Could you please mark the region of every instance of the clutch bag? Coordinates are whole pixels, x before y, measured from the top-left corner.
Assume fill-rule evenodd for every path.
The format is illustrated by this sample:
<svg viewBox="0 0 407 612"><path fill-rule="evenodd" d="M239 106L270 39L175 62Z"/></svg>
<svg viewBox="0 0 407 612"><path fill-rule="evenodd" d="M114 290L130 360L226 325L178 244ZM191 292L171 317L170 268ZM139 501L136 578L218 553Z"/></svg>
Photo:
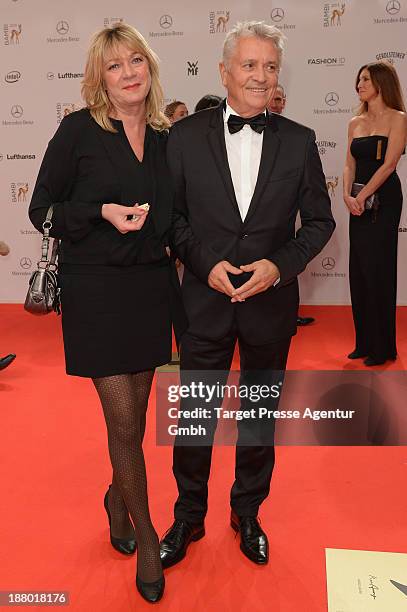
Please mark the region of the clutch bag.
<svg viewBox="0 0 407 612"><path fill-rule="evenodd" d="M378 194L374 193L368 197L365 201L365 210L373 210L377 211L379 207L380 203ZM364 184L358 183L352 183L351 196L356 197L365 186Z"/></svg>

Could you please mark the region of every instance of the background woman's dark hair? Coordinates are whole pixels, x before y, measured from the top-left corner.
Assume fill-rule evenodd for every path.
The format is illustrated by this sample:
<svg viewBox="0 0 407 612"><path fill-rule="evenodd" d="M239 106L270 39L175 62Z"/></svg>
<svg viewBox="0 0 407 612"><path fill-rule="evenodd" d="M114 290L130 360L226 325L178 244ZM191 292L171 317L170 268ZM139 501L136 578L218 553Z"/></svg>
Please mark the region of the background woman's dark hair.
<svg viewBox="0 0 407 612"><path fill-rule="evenodd" d="M207 108L211 108L219 106L219 105L222 100L222 98L216 95L206 94L208 95L203 96L197 103L194 110L196 112L207 109Z"/></svg>
<svg viewBox="0 0 407 612"><path fill-rule="evenodd" d="M361 72L365 69L368 70L372 83L376 91L381 93L383 101L388 107L397 110L406 112L401 86L397 73L394 67L390 62L384 61L380 61L367 64L361 67L358 72L355 85L356 91L358 91L358 84ZM362 102L357 111L357 115L367 112L368 106L367 102Z"/></svg>

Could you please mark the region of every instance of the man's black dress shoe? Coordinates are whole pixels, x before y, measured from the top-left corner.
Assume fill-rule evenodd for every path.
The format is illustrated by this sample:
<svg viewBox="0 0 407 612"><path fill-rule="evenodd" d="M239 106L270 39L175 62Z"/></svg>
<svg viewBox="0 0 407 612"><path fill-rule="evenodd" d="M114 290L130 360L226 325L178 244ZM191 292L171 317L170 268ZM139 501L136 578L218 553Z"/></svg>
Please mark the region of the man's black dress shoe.
<svg viewBox="0 0 407 612"><path fill-rule="evenodd" d="M10 354L2 358L0 358L0 370L2 370L4 369L12 363L16 357L16 355L14 354Z"/></svg>
<svg viewBox="0 0 407 612"><path fill-rule="evenodd" d="M367 366L375 366L384 364L386 361L386 359L377 359L370 357L366 357L368 358L364 359L364 364Z"/></svg>
<svg viewBox="0 0 407 612"><path fill-rule="evenodd" d="M136 585L139 592L145 600L151 603L155 603L159 601L162 597L164 592L165 582L164 575L156 581L152 582L143 582L136 574Z"/></svg>
<svg viewBox="0 0 407 612"><path fill-rule="evenodd" d="M355 359L364 358L368 355L365 353L361 352L356 349L355 350L350 353L349 353L347 357L352 360Z"/></svg>
<svg viewBox="0 0 407 612"><path fill-rule="evenodd" d="M312 317L303 317L297 316L297 326L305 326L310 324L314 322L316 320Z"/></svg>
<svg viewBox="0 0 407 612"><path fill-rule="evenodd" d="M173 524L166 533L160 543L160 555L163 568L167 568L173 566L184 558L188 547L191 541L196 541L202 538L205 534L204 524L193 524L181 519L176 519Z"/></svg>
<svg viewBox="0 0 407 612"><path fill-rule="evenodd" d="M268 563L269 557L269 549L267 536L260 526L257 517L245 516L240 517L232 510L231 517L231 526L235 531L240 533L240 548L245 555L247 557L256 564L263 565Z"/></svg>
<svg viewBox="0 0 407 612"><path fill-rule="evenodd" d="M110 541L113 547L119 552L126 555L132 555L136 551L137 545L135 539L127 539L114 537L111 532L111 517L108 505L108 497L111 486L110 484L109 487L105 495L104 500L104 506L108 517L109 523L110 537Z"/></svg>

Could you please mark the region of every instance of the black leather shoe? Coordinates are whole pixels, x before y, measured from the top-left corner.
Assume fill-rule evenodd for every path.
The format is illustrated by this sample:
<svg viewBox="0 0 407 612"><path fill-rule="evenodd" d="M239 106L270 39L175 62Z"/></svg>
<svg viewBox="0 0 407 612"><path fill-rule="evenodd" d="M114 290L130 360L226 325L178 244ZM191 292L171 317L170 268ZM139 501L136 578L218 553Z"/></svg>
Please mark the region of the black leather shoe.
<svg viewBox="0 0 407 612"><path fill-rule="evenodd" d="M164 592L165 584L165 580L164 575L156 581L152 582L143 582L136 574L136 585L139 592L145 600L151 603L155 603L159 601L162 597Z"/></svg>
<svg viewBox="0 0 407 612"><path fill-rule="evenodd" d="M375 359L371 357L366 357L368 358L364 359L364 364L367 366L375 366L384 364L386 361L386 359Z"/></svg>
<svg viewBox="0 0 407 612"><path fill-rule="evenodd" d="M240 548L247 558L248 558L255 563L261 565L267 564L269 559L269 549L267 536L260 526L257 517L244 516L240 517L232 510L231 517L231 526L235 531L240 533Z"/></svg>
<svg viewBox="0 0 407 612"><path fill-rule="evenodd" d="M297 326L305 326L310 324L314 322L316 320L312 317L302 317L298 316L297 319Z"/></svg>
<svg viewBox="0 0 407 612"><path fill-rule="evenodd" d="M352 360L355 359L363 358L367 357L367 354L359 351L356 349L350 353L347 357Z"/></svg>
<svg viewBox="0 0 407 612"><path fill-rule="evenodd" d="M110 541L113 547L119 552L126 555L132 555L136 551L137 545L135 539L127 539L114 537L111 532L111 517L108 505L108 497L111 486L110 484L109 487L105 495L104 500L104 506L108 517L109 523L110 537Z"/></svg>
<svg viewBox="0 0 407 612"><path fill-rule="evenodd" d="M16 355L14 354L10 354L2 358L0 358L0 370L2 370L4 369L12 363L16 357Z"/></svg>
<svg viewBox="0 0 407 612"><path fill-rule="evenodd" d="M202 538L205 534L204 524L193 524L181 519L176 519L173 524L165 534L163 538L160 542L160 555L163 568L167 568L173 566L184 558L188 547L191 541L196 541Z"/></svg>

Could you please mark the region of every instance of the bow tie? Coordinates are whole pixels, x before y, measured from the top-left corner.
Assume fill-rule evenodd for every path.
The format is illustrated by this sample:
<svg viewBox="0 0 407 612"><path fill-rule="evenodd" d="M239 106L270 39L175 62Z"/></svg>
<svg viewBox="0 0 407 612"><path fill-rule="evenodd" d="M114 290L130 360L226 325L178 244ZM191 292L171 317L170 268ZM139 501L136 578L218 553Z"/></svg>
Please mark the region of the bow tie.
<svg viewBox="0 0 407 612"><path fill-rule="evenodd" d="M228 124L229 133L233 134L241 130L245 124L249 125L254 131L260 134L264 131L266 124L266 117L265 113L262 113L250 118L246 118L238 116L231 114L229 117L227 122Z"/></svg>

